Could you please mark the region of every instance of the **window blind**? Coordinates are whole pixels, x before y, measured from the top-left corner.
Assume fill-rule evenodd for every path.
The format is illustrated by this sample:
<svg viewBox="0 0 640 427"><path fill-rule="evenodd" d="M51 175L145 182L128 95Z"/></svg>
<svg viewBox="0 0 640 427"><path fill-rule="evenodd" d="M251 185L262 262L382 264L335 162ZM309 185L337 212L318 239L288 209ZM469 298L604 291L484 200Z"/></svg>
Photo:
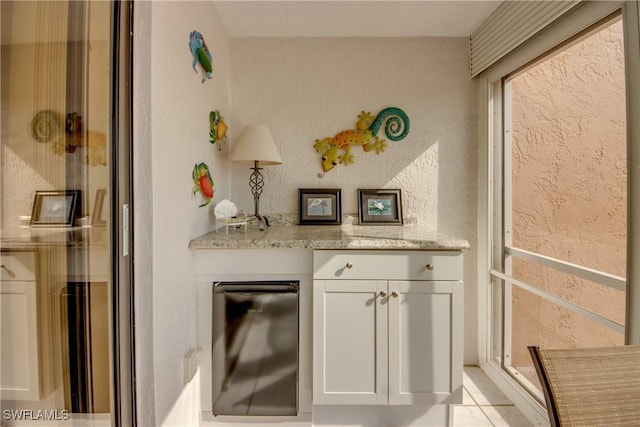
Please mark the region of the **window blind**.
<svg viewBox="0 0 640 427"><path fill-rule="evenodd" d="M579 4L582 0L566 0L562 1L504 1L470 37L470 69L472 78L476 76L513 50L562 15Z"/></svg>

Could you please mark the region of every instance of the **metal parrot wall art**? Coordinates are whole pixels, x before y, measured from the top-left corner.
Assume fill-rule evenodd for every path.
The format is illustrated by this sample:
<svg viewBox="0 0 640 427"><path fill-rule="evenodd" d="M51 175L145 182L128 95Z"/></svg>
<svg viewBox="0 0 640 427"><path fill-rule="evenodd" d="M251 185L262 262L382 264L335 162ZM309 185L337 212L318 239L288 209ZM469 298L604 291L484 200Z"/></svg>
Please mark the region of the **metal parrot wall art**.
<svg viewBox="0 0 640 427"><path fill-rule="evenodd" d="M197 74L197 66L199 63L204 71L202 82L203 83L208 79L212 78L211 74L213 70L212 65L212 56L206 44L202 35L197 31L192 31L189 36L189 47L193 58L192 67Z"/></svg>
<svg viewBox="0 0 640 427"><path fill-rule="evenodd" d="M214 182L211 176L208 166L204 163L200 163L195 165L192 175L193 181L194 182L193 195L200 192L203 200L199 207L203 207L208 205L213 197L215 191L213 187L214 186Z"/></svg>
<svg viewBox="0 0 640 427"><path fill-rule="evenodd" d="M218 143L218 149L221 150L222 149L221 144L222 140L226 138L227 126L222 115L219 110L214 110L209 113L210 131L209 135L210 137L210 143L213 144Z"/></svg>

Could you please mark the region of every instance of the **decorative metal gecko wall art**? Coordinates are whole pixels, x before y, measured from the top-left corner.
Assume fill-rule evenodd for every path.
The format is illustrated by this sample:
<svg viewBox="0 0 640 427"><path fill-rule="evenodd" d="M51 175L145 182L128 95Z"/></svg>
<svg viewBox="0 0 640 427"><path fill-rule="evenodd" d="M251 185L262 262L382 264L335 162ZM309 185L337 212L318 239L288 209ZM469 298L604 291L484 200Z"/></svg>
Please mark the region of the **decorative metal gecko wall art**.
<svg viewBox="0 0 640 427"><path fill-rule="evenodd" d="M388 144L384 139L380 139L377 134L383 124L386 137L393 141L399 141L405 138L409 132L410 124L409 118L403 110L395 107L384 108L374 119L370 112L362 111L358 117L356 129L343 131L330 138L319 139L315 141L314 147L316 151L322 155L322 166L323 172L318 174L318 178L322 178L329 171L339 164L348 165L354 163L354 156L351 152L351 146L361 146L365 152L374 151L378 154L385 151Z"/></svg>
<svg viewBox="0 0 640 427"><path fill-rule="evenodd" d="M208 79L212 78L211 74L213 70L212 65L212 56L200 32L196 31L192 31L189 36L189 47L193 58L192 66L195 72L198 73L196 67L198 63L201 65L204 71L202 82L203 83Z"/></svg>

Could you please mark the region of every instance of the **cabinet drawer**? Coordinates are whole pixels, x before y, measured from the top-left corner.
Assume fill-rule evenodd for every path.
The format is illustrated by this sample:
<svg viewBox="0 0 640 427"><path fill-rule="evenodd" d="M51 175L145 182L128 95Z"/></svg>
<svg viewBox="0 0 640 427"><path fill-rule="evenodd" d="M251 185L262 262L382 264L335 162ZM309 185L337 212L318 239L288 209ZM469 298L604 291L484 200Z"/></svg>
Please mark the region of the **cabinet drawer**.
<svg viewBox="0 0 640 427"><path fill-rule="evenodd" d="M24 251L26 252L10 251L12 252L0 252L0 279L3 281L35 281L36 275L36 259L35 252Z"/></svg>
<svg viewBox="0 0 640 427"><path fill-rule="evenodd" d="M315 250L314 255L314 279L371 279L394 280L463 280L463 254L458 251L392 251L370 250L346 250L342 251L324 250Z"/></svg>

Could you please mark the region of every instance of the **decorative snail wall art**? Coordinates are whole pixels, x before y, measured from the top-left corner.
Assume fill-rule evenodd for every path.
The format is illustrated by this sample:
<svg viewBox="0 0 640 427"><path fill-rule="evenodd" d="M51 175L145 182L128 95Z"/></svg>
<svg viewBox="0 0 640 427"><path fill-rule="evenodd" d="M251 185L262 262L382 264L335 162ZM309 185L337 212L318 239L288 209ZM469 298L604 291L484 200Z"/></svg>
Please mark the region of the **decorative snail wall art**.
<svg viewBox="0 0 640 427"><path fill-rule="evenodd" d="M92 131L84 129L83 118L79 113L74 112L63 115L52 110L40 110L33 118L31 124L31 132L33 139L39 143L52 143L52 148L55 153L60 155L67 154L74 154L79 147L86 147L86 153L87 163L93 166L105 166L108 160L107 145L107 139L105 134L101 132Z"/></svg>

